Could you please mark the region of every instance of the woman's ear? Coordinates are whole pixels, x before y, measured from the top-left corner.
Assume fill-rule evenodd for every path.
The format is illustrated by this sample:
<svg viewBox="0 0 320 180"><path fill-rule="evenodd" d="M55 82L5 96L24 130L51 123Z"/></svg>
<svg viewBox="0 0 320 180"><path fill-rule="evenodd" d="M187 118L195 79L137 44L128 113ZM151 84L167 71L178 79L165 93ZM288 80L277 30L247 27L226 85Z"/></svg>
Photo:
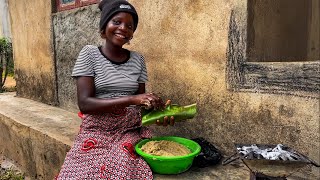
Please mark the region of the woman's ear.
<svg viewBox="0 0 320 180"><path fill-rule="evenodd" d="M106 38L105 30L101 30L100 33L100 37L104 39Z"/></svg>

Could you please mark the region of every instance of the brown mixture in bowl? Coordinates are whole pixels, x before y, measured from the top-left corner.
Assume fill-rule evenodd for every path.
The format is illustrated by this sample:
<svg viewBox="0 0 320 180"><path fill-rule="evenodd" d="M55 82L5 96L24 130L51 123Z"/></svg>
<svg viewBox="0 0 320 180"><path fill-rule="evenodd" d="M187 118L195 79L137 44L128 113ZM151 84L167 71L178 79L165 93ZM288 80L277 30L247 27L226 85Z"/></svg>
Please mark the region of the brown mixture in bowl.
<svg viewBox="0 0 320 180"><path fill-rule="evenodd" d="M145 144L141 147L141 150L146 153L157 156L183 156L191 153L191 152L188 148L183 145L176 142L165 140L162 140L158 141L150 141Z"/></svg>

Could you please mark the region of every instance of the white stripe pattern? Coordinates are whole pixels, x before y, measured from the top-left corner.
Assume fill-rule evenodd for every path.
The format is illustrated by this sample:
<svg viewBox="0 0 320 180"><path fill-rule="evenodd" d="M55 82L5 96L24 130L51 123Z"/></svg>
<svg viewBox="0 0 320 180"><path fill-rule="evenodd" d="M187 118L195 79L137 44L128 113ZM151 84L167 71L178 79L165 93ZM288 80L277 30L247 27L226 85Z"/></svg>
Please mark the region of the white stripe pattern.
<svg viewBox="0 0 320 180"><path fill-rule="evenodd" d="M148 79L147 75L147 71L144 58L140 53L134 51L130 51L130 58L125 62L121 64L117 64L113 63L102 54L97 46L91 45L86 45L80 52L75 64L72 74L72 77L87 76L94 77L95 89L97 99L98 98L105 98L125 96L134 94L138 89L138 83L145 83Z"/></svg>

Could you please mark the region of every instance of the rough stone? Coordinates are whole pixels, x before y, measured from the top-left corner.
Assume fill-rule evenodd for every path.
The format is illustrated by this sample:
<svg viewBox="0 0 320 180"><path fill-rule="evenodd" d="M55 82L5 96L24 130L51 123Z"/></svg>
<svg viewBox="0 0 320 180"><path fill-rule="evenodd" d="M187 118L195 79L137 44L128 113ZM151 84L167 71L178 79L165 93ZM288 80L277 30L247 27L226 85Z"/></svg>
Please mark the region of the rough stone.
<svg viewBox="0 0 320 180"><path fill-rule="evenodd" d="M24 98L15 97L15 93L2 93L0 97L0 155L1 155L13 160L21 169L24 172L33 179L52 179L58 173L67 152L69 150L75 135L79 128L80 121L76 114L51 106Z"/></svg>

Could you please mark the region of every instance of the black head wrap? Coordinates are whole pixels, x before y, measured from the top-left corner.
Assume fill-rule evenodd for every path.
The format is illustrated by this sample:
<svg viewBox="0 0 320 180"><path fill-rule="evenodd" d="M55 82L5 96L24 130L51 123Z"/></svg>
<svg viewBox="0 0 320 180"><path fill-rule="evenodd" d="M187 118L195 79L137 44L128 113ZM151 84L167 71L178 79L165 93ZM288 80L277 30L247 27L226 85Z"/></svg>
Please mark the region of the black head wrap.
<svg viewBox="0 0 320 180"><path fill-rule="evenodd" d="M134 30L136 30L138 23L138 15L135 9L130 3L125 0L102 0L99 5L99 9L101 10L100 29L100 31L104 31L107 24L114 14L118 13L119 12L126 12L131 14L133 18L134 24Z"/></svg>

